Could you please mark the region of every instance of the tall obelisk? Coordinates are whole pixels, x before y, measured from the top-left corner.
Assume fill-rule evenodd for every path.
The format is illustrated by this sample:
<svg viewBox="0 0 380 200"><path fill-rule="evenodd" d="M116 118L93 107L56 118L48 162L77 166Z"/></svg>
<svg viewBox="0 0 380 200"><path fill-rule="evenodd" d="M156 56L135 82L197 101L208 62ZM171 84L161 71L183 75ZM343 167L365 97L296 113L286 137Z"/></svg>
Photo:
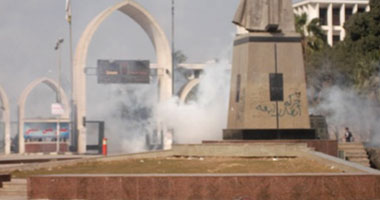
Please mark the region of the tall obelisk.
<svg viewBox="0 0 380 200"><path fill-rule="evenodd" d="M304 65L302 51L300 35L295 32L294 17L291 0L241 0L233 22L246 29L248 33L237 35L234 44L230 97L227 128L223 134L223 139L311 139L315 137L314 131L310 129Z"/></svg>

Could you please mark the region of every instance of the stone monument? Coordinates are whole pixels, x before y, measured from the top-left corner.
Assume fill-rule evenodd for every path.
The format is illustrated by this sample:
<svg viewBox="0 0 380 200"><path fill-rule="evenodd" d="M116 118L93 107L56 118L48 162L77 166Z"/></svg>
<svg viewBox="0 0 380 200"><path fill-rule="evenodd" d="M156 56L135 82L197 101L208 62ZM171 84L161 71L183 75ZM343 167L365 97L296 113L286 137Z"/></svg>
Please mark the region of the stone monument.
<svg viewBox="0 0 380 200"><path fill-rule="evenodd" d="M315 133L310 127L310 123L306 93L306 86L304 65L300 35L295 32L294 17L291 0L241 0L233 22L244 28L249 32L237 36L234 43L231 84L228 115L228 125L223 134L223 139L315 139Z"/></svg>
<svg viewBox="0 0 380 200"><path fill-rule="evenodd" d="M281 31L285 32L295 32L294 19L292 6L292 2L289 0L241 0L237 11L234 18L233 23L243 27L250 32L271 32L283 30Z"/></svg>

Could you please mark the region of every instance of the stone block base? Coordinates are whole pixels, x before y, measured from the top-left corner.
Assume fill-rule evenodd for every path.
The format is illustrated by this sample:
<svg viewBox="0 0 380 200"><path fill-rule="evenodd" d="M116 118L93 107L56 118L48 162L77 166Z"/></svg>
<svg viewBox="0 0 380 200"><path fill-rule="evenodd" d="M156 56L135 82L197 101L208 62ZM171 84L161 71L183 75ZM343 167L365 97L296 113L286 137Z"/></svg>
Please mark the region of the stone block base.
<svg viewBox="0 0 380 200"><path fill-rule="evenodd" d="M316 139L316 137L315 130L311 129L257 129L227 129L223 130L223 140L266 140L287 139Z"/></svg>
<svg viewBox="0 0 380 200"><path fill-rule="evenodd" d="M308 147L313 149L316 151L329 155L336 157L338 156L338 144L337 140L322 140L307 139L303 140L232 140L210 141L204 141L201 143L206 144L253 144L253 145L270 143L283 144L305 143Z"/></svg>

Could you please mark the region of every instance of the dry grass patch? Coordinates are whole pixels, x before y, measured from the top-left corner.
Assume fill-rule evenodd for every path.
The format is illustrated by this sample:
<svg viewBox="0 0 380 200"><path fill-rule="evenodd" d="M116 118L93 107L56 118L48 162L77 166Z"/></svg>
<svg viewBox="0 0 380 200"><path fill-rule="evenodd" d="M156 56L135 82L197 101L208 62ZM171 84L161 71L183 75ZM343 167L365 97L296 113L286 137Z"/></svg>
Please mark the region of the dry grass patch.
<svg viewBox="0 0 380 200"><path fill-rule="evenodd" d="M209 174L220 173L340 173L344 171L324 164L312 159L296 157L297 158L264 158L260 159L244 158L218 158L190 157L186 158L168 157L169 158L136 159L132 159L120 161L96 162L88 162L66 167L61 167L31 171L17 171L12 173L13 177L25 178L34 175L65 174L171 174L194 173L205 173Z"/></svg>

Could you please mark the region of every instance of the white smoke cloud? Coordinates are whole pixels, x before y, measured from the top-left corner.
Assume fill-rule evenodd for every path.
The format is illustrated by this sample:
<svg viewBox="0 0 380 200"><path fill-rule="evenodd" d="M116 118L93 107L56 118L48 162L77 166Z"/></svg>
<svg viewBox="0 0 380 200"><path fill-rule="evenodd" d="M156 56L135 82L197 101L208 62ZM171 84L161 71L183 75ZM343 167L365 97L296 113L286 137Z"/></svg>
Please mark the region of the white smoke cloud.
<svg viewBox="0 0 380 200"><path fill-rule="evenodd" d="M93 119L97 119L105 122L105 135L108 139L109 153L129 153L145 151L146 150L145 141L145 135L153 132L155 125L153 117L153 109L157 102L157 84L155 81L148 85L126 85L122 86L118 85L110 85L96 86L97 89L101 88L106 91L106 94L100 96L96 93L89 93L90 97L96 98L96 101L92 101L91 110L88 111L88 115ZM89 130L86 132L90 135L92 131L96 134L97 130ZM95 139L94 144L96 141L96 135L93 136L89 135L87 136Z"/></svg>
<svg viewBox="0 0 380 200"><path fill-rule="evenodd" d="M227 119L228 99L230 79L230 63L226 60L207 66L200 78L200 83L196 91L197 100L185 103L179 101L178 97L173 97L170 101L159 104L157 98L158 90L156 81L148 85L132 85L120 86L116 85L104 86L103 91L106 87L106 95L96 97L97 101L92 103L99 106L90 106L93 108L87 112L89 116L97 116L101 121L104 120L106 127L106 137L108 138L109 150L110 153L129 153L147 151L146 140L146 135L151 135L157 128L158 121L162 122L170 129L174 129L174 141L177 143L200 143L204 140L222 140L222 130L225 128ZM88 137L93 138L97 137L91 136L91 132L97 132L88 126ZM90 92L89 99L99 94Z"/></svg>
<svg viewBox="0 0 380 200"><path fill-rule="evenodd" d="M309 109L312 114L320 114L325 116L329 127L330 137L335 138L337 134L339 138L342 142L344 135L344 128L349 127L353 133L355 141L359 141L376 143L380 143L380 125L378 122L380 118L378 106L371 100L358 94L357 92L351 89L343 88L335 86L321 90L321 102L315 107Z"/></svg>
<svg viewBox="0 0 380 200"><path fill-rule="evenodd" d="M230 78L230 66L227 60L222 61L211 65L205 68L204 74L201 77L199 87L196 94L198 100L189 102L186 105L177 98L173 98L168 102L159 105L158 110L159 115L167 126L174 129L174 141L178 143L200 143L204 140L222 140L222 130L226 127Z"/></svg>

